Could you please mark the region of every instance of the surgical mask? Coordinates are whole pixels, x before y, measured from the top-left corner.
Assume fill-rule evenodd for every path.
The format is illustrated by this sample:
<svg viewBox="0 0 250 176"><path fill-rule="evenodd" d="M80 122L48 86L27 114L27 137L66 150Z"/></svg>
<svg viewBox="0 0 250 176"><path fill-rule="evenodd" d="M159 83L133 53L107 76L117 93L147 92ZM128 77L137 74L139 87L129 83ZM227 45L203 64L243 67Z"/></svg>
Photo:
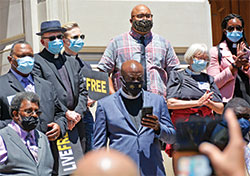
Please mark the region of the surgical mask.
<svg viewBox="0 0 250 176"><path fill-rule="evenodd" d="M72 50L72 51L77 53L83 48L84 44L83 40L80 38L78 39L70 39L70 44L69 49Z"/></svg>
<svg viewBox="0 0 250 176"><path fill-rule="evenodd" d="M153 24L152 20L133 20L132 24L133 28L140 32L149 32L153 26Z"/></svg>
<svg viewBox="0 0 250 176"><path fill-rule="evenodd" d="M229 40L236 43L237 42L243 37L243 35L242 31L234 31L230 32L228 30L226 35Z"/></svg>
<svg viewBox="0 0 250 176"><path fill-rule="evenodd" d="M121 81L124 88L127 90L128 94L134 97L136 97L138 94L142 92L143 81L137 82L126 82L121 76Z"/></svg>
<svg viewBox="0 0 250 176"><path fill-rule="evenodd" d="M21 116L22 121L21 122L22 128L26 131L30 131L36 128L39 121L40 120L36 117L31 116L27 117Z"/></svg>
<svg viewBox="0 0 250 176"><path fill-rule="evenodd" d="M55 40L51 41L48 42L48 48L49 52L51 52L53 54L59 54L59 53L63 47L63 42L60 38L59 40Z"/></svg>
<svg viewBox="0 0 250 176"><path fill-rule="evenodd" d="M24 56L26 57L23 57L16 59L18 66L16 68L18 71L24 74L29 74L32 70L34 66L34 58L29 56Z"/></svg>
<svg viewBox="0 0 250 176"><path fill-rule="evenodd" d="M200 60L193 58L193 65L192 63L191 67L194 72L198 72L199 73L206 68L208 62L204 60Z"/></svg>

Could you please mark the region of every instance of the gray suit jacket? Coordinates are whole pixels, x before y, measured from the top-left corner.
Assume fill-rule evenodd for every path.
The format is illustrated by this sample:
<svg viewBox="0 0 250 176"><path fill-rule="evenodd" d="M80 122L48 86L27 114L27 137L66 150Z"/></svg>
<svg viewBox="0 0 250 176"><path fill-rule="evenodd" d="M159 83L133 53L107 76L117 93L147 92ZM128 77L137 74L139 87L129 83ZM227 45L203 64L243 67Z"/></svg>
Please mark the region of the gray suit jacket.
<svg viewBox="0 0 250 176"><path fill-rule="evenodd" d="M65 87L56 67L53 62L54 58L54 55L50 53L45 49L43 51L37 54L35 54L35 65L33 70L32 73L49 81L54 85L57 95L59 99L65 107L65 112L67 109L67 92ZM79 113L83 116L87 109L87 92L86 88L85 83L80 73L81 69L78 63L75 59L68 56L63 55L59 54L59 58L60 56L65 61L64 64L68 73L71 86L73 94L74 102L74 109L69 109L75 111Z"/></svg>
<svg viewBox="0 0 250 176"><path fill-rule="evenodd" d="M39 95L40 99L40 109L42 112L41 116L39 118L39 123L37 129L45 133L47 132L47 124L52 123L50 122L55 122L60 126L61 130L61 135L64 136L66 132L67 124L67 120L66 120L64 111L62 110L62 106L57 97L53 86L51 83L43 79L36 76L33 76L35 87L35 92ZM16 93L25 91L23 87L20 82L19 82L11 71L8 72L8 73L0 77L0 129L4 127L12 120L9 114L9 106L8 97L10 97L16 94Z"/></svg>
<svg viewBox="0 0 250 176"><path fill-rule="evenodd" d="M36 141L38 145L38 162L36 162L26 146L22 141L18 135L13 129L8 126L3 129L0 130L0 134L3 139L4 142L7 149L7 152L8 158L4 164L0 165L0 175L9 175L32 176L48 176L52 174L53 162L53 158L50 149L48 141L46 136L40 132L36 130L35 131L35 135Z"/></svg>

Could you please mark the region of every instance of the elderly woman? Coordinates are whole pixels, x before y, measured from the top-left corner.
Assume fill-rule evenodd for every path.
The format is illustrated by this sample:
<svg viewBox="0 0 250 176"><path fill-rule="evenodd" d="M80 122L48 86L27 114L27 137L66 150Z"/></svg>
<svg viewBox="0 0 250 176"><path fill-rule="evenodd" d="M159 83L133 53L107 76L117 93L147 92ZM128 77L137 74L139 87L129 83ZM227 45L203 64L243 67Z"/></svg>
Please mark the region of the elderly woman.
<svg viewBox="0 0 250 176"><path fill-rule="evenodd" d="M213 113L222 114L224 107L222 100L221 95L212 77L201 71L205 70L208 65L209 61L208 50L206 44L192 44L186 52L184 56L184 60L190 65L184 70L180 71L172 71L167 85L167 101L168 109L172 109L171 118L174 124L176 123L176 120L181 119L185 121L189 120L190 116L197 115L201 117L209 117L214 118Z"/></svg>

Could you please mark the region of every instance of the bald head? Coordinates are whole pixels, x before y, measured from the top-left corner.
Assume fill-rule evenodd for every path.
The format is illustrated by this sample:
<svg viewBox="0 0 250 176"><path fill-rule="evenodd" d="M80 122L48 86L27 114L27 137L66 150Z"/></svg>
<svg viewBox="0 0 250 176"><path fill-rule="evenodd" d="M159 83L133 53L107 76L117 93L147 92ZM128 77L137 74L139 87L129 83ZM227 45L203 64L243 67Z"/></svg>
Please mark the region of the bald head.
<svg viewBox="0 0 250 176"><path fill-rule="evenodd" d="M138 5L137 5L132 9L131 14L131 19L134 17L132 16L145 12L146 15L146 13L151 14L151 10L145 5L144 4L140 4Z"/></svg>
<svg viewBox="0 0 250 176"><path fill-rule="evenodd" d="M83 158L78 164L78 168L74 174L72 175L75 176L126 176L138 176L138 173L136 165L129 157L117 151L110 149L108 152L105 148L100 150L92 151L86 154Z"/></svg>
<svg viewBox="0 0 250 176"><path fill-rule="evenodd" d="M144 70L141 64L138 62L134 60L129 60L125 62L124 62L121 67L121 74L125 79L128 75L135 74L139 74L143 75Z"/></svg>

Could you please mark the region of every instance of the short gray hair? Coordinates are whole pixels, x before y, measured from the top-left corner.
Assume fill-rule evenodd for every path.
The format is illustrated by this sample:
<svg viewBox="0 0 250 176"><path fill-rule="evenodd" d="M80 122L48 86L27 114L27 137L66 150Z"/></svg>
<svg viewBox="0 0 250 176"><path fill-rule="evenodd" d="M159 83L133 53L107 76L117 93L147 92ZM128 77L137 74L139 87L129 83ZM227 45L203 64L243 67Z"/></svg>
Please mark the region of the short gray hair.
<svg viewBox="0 0 250 176"><path fill-rule="evenodd" d="M13 98L11 102L11 104L9 108L10 116L13 117L13 111L17 111L18 112L20 108L21 104L24 100L27 100L38 105L40 108L40 102L39 104L40 99L38 95L36 93L30 92L19 92L21 93L17 93Z"/></svg>
<svg viewBox="0 0 250 176"><path fill-rule="evenodd" d="M189 64L191 63L191 59L193 59L193 58L197 53L202 54L206 53L207 55L208 53L208 49L206 45L207 44L201 43L195 43L191 45L186 52L184 56L184 58L185 62Z"/></svg>

